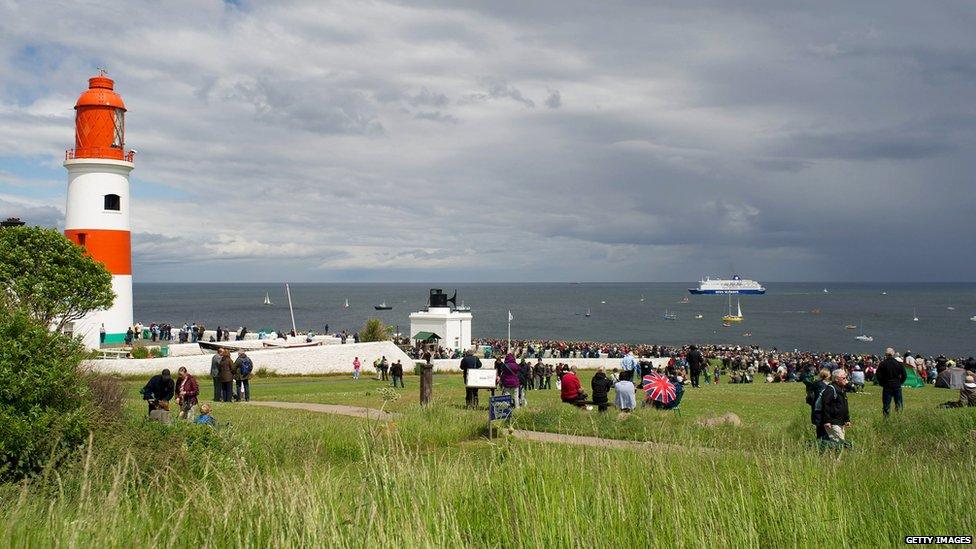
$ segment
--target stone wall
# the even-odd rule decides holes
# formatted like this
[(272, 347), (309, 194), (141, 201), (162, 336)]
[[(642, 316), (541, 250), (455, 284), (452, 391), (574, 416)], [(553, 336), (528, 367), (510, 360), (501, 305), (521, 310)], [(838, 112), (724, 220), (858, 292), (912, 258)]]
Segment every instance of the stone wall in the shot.
[[(308, 375), (342, 373), (352, 374), (353, 359), (358, 356), (363, 366), (363, 372), (371, 372), (373, 360), (385, 355), (390, 363), (400, 360), (404, 366), (405, 373), (412, 373), (414, 361), (390, 341), (386, 342), (328, 345), (294, 349), (273, 349), (248, 352), (256, 369), (265, 369), (281, 374), (304, 374)], [(110, 359), (85, 361), (84, 365), (95, 372), (128, 375), (150, 375), (158, 373), (163, 369), (169, 369), (175, 375), (179, 367), (186, 367), (191, 374), (200, 377), (209, 377), (212, 354), (197, 354), (150, 359)]]

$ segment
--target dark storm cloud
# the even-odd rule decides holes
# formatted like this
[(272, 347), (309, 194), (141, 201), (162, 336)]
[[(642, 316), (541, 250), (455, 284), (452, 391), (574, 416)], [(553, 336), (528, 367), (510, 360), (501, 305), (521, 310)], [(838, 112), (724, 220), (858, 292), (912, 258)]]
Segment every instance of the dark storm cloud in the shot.
[[(254, 3), (243, 9), (216, 4), (130, 2), (114, 6), (127, 17), (93, 23), (82, 5), (0, 5), (0, 171), (13, 172), (4, 159), (56, 169), (71, 138), (71, 105), (93, 64), (109, 64), (129, 107), (129, 142), (141, 151), (135, 174), (143, 186), (176, 189), (164, 199), (134, 197), (134, 246), (141, 277), (214, 279), (231, 270), (235, 278), (352, 279), (361, 280), (438, 278), (527, 280), (532, 279), (686, 280), (736, 264), (758, 279), (972, 279), (976, 236), (967, 223), (976, 207), (971, 179), (976, 170), (976, 43), (972, 38), (974, 11), (970, 2), (920, 3), (897, 1), (796, 3), (771, 1), (658, 3), (640, 2), (333, 2)], [(44, 209), (33, 214), (53, 219), (64, 195), (0, 179), (0, 200)], [(902, 257), (917, 259), (909, 270), (878, 268)], [(73, 29), (51, 23), (52, 10)], [(208, 238), (189, 235), (199, 226)]]

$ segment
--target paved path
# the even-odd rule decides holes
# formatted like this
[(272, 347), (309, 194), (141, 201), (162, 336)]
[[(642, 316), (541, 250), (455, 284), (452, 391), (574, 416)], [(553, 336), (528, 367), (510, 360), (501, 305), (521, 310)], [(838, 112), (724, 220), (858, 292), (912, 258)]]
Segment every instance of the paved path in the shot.
[(252, 405), (283, 409), (293, 409), (347, 416), (388, 421), (394, 419), (394, 414), (370, 408), (340, 405), (294, 402), (266, 401), (255, 401), (253, 400), (249, 402)]
[[(581, 446), (624, 448), (629, 449), (642, 449), (710, 454), (716, 453), (716, 450), (702, 447), (693, 447), (654, 442), (633, 441), (524, 430), (513, 430), (510, 435), (518, 439), (536, 442), (557, 443)], [(282, 409), (292, 409), (331, 414), (388, 421), (394, 418), (395, 414), (369, 408), (340, 405), (294, 402), (268, 401), (253, 401), (249, 404), (259, 406)]]

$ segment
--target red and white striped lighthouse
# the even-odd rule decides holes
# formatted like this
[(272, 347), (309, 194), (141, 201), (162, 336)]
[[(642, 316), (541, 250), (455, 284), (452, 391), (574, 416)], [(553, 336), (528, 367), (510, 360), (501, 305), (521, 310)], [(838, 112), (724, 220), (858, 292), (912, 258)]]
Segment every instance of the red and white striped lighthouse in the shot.
[(68, 183), (65, 228), (65, 234), (70, 240), (83, 247), (92, 258), (104, 264), (111, 273), (115, 300), (110, 309), (94, 312), (74, 324), (73, 334), (82, 338), (87, 347), (99, 348), (101, 327), (105, 327), (105, 343), (121, 342), (133, 322), (129, 184), (128, 177), (133, 167), (134, 151), (125, 149), (125, 106), (120, 95), (114, 91), (114, 82), (103, 73), (89, 79), (89, 88), (81, 94), (75, 106), (75, 148), (67, 150), (64, 165), (68, 172)]

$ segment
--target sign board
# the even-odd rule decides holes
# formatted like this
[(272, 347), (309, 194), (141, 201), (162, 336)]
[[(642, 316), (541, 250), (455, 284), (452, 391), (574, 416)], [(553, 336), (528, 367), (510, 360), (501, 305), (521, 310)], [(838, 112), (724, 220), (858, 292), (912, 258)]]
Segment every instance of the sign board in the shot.
[(467, 372), (467, 376), (466, 387), (470, 388), (491, 389), (495, 388), (496, 384), (496, 372), (493, 368), (483, 369), (469, 369)]
[(510, 417), (515, 406), (513, 395), (507, 394), (505, 395), (493, 396), (489, 398), (489, 421), (501, 419), (507, 419)]

